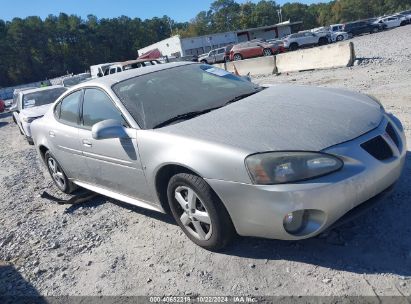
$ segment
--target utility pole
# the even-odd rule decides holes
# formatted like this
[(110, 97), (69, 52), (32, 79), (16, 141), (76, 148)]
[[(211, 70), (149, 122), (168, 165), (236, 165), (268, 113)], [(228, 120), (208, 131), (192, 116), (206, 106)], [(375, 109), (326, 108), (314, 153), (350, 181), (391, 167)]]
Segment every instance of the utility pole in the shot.
[(280, 6), (280, 10), (279, 8), (277, 11), (279, 23), (282, 23), (282, 10)]
[(173, 35), (173, 31), (172, 24), (170, 16), (168, 19), (170, 30), (170, 37), (174, 36)]

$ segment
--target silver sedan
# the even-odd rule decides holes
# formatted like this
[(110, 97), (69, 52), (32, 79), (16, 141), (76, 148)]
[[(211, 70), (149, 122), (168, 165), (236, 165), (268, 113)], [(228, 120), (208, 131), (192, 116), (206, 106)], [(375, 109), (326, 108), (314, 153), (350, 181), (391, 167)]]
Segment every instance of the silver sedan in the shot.
[(240, 235), (291, 240), (308, 238), (319, 234), (345, 215), (391, 187), (400, 176), (405, 160), (406, 146), (403, 128), (399, 120), (387, 112), (375, 98), (344, 90), (287, 85), (259, 86), (209, 65), (188, 63), (172, 63), (132, 70), (80, 84), (61, 96), (42, 119), (36, 120), (32, 126), (33, 140), (57, 187), (65, 193), (69, 193), (79, 186), (131, 204), (162, 212), (170, 212), (187, 236), (198, 245), (211, 250), (222, 249), (236, 232)]

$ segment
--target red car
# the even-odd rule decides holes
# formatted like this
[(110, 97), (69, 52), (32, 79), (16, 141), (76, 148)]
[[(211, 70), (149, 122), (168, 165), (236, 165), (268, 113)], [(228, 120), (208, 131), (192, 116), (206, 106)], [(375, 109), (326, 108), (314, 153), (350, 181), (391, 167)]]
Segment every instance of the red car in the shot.
[(264, 56), (271, 56), (285, 51), (283, 44), (279, 42), (271, 43), (266, 42), (258, 40), (259, 41), (250, 41), (241, 43), (233, 46), (230, 52), (230, 61), (236, 61), (244, 59), (249, 58)]
[(0, 99), (0, 113), (4, 112), (5, 108), (5, 104), (3, 100)]

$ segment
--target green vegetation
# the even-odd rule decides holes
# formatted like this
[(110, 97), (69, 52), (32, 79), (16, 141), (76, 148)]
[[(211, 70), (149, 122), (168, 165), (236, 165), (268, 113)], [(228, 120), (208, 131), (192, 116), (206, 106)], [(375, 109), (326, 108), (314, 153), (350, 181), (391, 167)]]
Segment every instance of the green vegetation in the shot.
[[(280, 22), (277, 11), (280, 7), (273, 1), (262, 0), (257, 3), (247, 2), (240, 5), (233, 0), (218, 0), (212, 3), (210, 10), (201, 12), (189, 22), (177, 23), (166, 16), (144, 20), (137, 18), (132, 19), (125, 16), (111, 19), (100, 19), (90, 14), (86, 20), (74, 15), (61, 14), (57, 16), (50, 15), (44, 21), (38, 17), (15, 18), (10, 22), (0, 21), (0, 87), (8, 86), (60, 76), (68, 72), (73, 73), (83, 72), (94, 64), (131, 59), (137, 57), (137, 49), (166, 38), (176, 34), (186, 37), (274, 24)], [(324, 25), (377, 16), (411, 8), (411, 0), (337, 0), (325, 3), (307, 5), (299, 3), (286, 3), (281, 7), (283, 20), (302, 21), (305, 29)]]

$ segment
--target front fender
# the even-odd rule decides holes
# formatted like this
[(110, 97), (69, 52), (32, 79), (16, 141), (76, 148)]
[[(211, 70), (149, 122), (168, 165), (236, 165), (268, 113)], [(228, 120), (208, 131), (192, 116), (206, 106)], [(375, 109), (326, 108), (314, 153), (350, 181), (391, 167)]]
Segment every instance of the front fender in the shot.
[(202, 141), (191, 138), (167, 134), (161, 132), (156, 130), (137, 130), (137, 140), (142, 164), (145, 171), (148, 184), (152, 193), (156, 193), (155, 188), (155, 181), (158, 171), (163, 167), (170, 164), (182, 166), (194, 172), (203, 178), (230, 181), (244, 183), (252, 183), (245, 167), (244, 161), (248, 153), (240, 149), (209, 142)]

